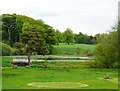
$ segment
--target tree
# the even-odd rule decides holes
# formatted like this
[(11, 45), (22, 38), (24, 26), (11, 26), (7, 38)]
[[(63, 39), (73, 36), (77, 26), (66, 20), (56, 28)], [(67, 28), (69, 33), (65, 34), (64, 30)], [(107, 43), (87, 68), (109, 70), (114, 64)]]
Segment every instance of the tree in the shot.
[(13, 50), (12, 49), (10, 46), (4, 43), (1, 43), (0, 41), (0, 51), (1, 51), (3, 56), (8, 56), (12, 55)]
[(74, 38), (73, 31), (69, 28), (67, 28), (65, 32), (64, 30), (63, 36), (64, 35), (65, 42), (69, 45), (70, 43), (74, 43)]
[[(52, 47), (53, 49), (52, 45), (56, 44), (57, 41), (55, 40), (57, 40), (55, 36), (55, 30), (53, 29), (54, 28), (44, 23), (45, 22), (40, 19), (38, 19), (36, 20), (27, 16), (14, 14), (4, 14), (0, 17), (3, 23), (2, 24), (2, 32), (0, 30), (1, 35), (2, 34), (2, 38), (3, 40), (1, 41), (11, 46), (12, 48), (13, 46), (13, 44), (17, 42), (20, 42), (20, 34), (29, 29), (35, 28), (37, 31), (37, 33), (38, 31), (40, 36), (41, 34), (41, 39), (42, 37), (45, 43), (41, 43), (44, 45), (40, 45), (40, 48), (38, 48), (42, 50), (41, 51), (45, 50), (44, 51), (44, 52), (45, 53), (37, 51), (38, 55), (40, 52), (40, 54), (42, 53), (44, 54), (49, 53), (49, 54), (52, 53)], [(45, 48), (41, 49), (41, 47), (42, 46)], [(17, 51), (19, 51), (15, 49), (17, 48), (13, 48)], [(1, 25), (1, 21), (0, 23)], [(47, 50), (48, 49), (50, 50)]]
[(46, 25), (45, 28), (44, 36), (43, 36), (47, 44), (52, 45), (56, 44), (55, 31), (51, 26)]
[(95, 51), (95, 60), (99, 66), (100, 65), (102, 67), (109, 68), (113, 67), (117, 67), (118, 65), (118, 35), (117, 31), (113, 31), (108, 34), (104, 35), (104, 38), (103, 36), (102, 38), (103, 34), (98, 37), (100, 40), (101, 41), (97, 40), (99, 42), (96, 46)]
[(95, 52), (96, 56), (95, 59), (97, 63), (98, 63), (100, 67), (110, 68), (114, 67), (115, 62), (118, 61), (117, 58), (117, 50), (113, 45), (109, 44), (98, 44), (96, 47)]
[(36, 51), (37, 47), (42, 45), (43, 42), (44, 44), (44, 39), (42, 37), (36, 29), (37, 28), (35, 28), (30, 25), (29, 26), (25, 28), (25, 29), (22, 33), (20, 37), (21, 38), (21, 42), (26, 45), (26, 50), (28, 58), (28, 63), (30, 66), (31, 57), (32, 53)]
[(118, 42), (118, 31), (114, 30), (113, 31), (109, 33), (106, 40), (108, 41), (106, 42), (112, 45), (117, 48), (119, 47)]
[(84, 43), (84, 36), (85, 38), (84, 33), (83, 35), (80, 31), (79, 34), (75, 36), (75, 39), (76, 43), (80, 43), (78, 44)]
[(53, 49), (53, 46), (51, 46), (56, 44), (55, 30), (50, 26), (46, 24), (44, 26), (44, 30), (43, 37), (47, 45), (48, 43), (48, 46), (47, 47), (49, 51), (49, 54), (51, 54)]
[(13, 54), (16, 55), (25, 55), (26, 53), (25, 49), (26, 49), (24, 44), (20, 42), (16, 42), (15, 44), (14, 42), (12, 49), (13, 47)]
[(84, 36), (84, 44), (94, 44), (92, 42), (93, 36), (88, 36), (86, 33)]
[[(6, 33), (8, 33), (7, 37), (8, 35), (8, 39), (11, 46), (12, 42), (11, 35), (12, 30), (14, 30), (16, 19), (17, 18), (13, 16), (8, 14), (4, 14), (3, 16), (2, 14), (2, 22), (3, 22), (2, 26), (2, 30), (5, 30)], [(3, 36), (4, 36), (4, 35), (3, 34)]]
[(12, 36), (14, 37), (12, 38), (14, 43), (16, 42), (20, 42), (20, 35), (22, 32), (23, 23), (25, 23), (23, 21), (19, 19), (20, 18), (16, 16), (18, 15), (14, 14), (12, 15), (16, 17), (16, 24), (15, 28), (14, 33)]
[(11, 15), (9, 14), (3, 14), (2, 17), (2, 23), (3, 21), (2, 26), (2, 37), (3, 35), (2, 39), (6, 41), (8, 43), (9, 41), (9, 45), (12, 46), (15, 42), (19, 42), (19, 36), (21, 32), (23, 23), (20, 19), (17, 19), (16, 14)]
[(55, 31), (56, 42), (57, 44), (62, 43), (63, 43), (63, 38), (62, 33), (58, 30)]
[(92, 41), (92, 44), (96, 44), (96, 37), (94, 36), (91, 41)]
[(107, 40), (107, 34), (105, 33), (101, 33), (103, 34), (96, 34), (95, 36), (96, 40), (96, 44), (101, 43), (105, 43)]

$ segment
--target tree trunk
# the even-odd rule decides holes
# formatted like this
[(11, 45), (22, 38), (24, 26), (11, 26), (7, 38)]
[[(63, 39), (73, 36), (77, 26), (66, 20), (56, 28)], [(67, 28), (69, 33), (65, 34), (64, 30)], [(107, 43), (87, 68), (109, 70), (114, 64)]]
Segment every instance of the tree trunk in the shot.
[(11, 46), (11, 32), (9, 27), (8, 30), (8, 39), (10, 43)]
[(30, 67), (31, 58), (31, 54), (29, 52), (28, 54), (28, 64)]
[(69, 42), (66, 43), (69, 45)]
[(47, 60), (47, 58), (45, 54), (45, 63)]

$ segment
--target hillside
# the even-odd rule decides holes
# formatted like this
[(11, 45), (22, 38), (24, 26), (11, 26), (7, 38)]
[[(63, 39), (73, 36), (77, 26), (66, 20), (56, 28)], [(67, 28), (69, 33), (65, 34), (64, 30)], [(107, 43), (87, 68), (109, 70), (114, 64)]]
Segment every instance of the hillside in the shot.
[(53, 54), (58, 55), (74, 55), (87, 56), (92, 56), (95, 48), (95, 45), (87, 44), (74, 44), (68, 45), (65, 43), (61, 43), (58, 45), (54, 45), (53, 48)]

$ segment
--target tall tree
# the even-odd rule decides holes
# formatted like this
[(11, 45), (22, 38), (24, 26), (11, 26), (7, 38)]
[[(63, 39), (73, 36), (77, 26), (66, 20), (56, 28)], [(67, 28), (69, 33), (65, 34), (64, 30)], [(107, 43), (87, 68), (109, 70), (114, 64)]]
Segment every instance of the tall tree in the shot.
[(74, 43), (74, 36), (73, 31), (69, 28), (67, 28), (65, 32), (64, 30), (63, 36), (64, 35), (65, 42), (69, 45), (70, 43)]
[(21, 42), (26, 45), (26, 50), (28, 58), (28, 62), (30, 66), (31, 57), (32, 53), (36, 51), (37, 47), (42, 45), (43, 42), (44, 44), (44, 39), (42, 37), (39, 33), (39, 31), (38, 31), (33, 27), (30, 25), (26, 28), (25, 29), (22, 33), (20, 37), (21, 37)]
[[(2, 26), (2, 30), (4, 30), (8, 35), (7, 34), (8, 38), (10, 45), (12, 44), (11, 33), (14, 29), (16, 25), (16, 17), (13, 16), (8, 14), (3, 14), (2, 17), (2, 23), (3, 21)], [(4, 36), (4, 35), (3, 34), (3, 36)]]
[[(18, 42), (20, 41), (20, 34), (22, 33), (22, 29), (24, 22), (20, 19), (19, 18), (16, 14), (14, 14), (12, 15), (16, 17), (16, 26), (14, 32), (15, 33), (11, 36), (13, 36), (14, 44), (16, 42)], [(15, 35), (14, 37), (13, 35)]]
[(14, 44), (12, 43), (19, 42), (19, 38), (22, 28), (23, 22), (19, 19), (17, 19), (16, 14), (11, 15), (9, 14), (3, 14), (2, 16), (2, 20), (3, 24), (2, 22), (2, 28), (3, 40), (8, 40), (10, 46), (11, 46)]
[(63, 38), (62, 33), (58, 30), (55, 31), (56, 42), (57, 44), (62, 43), (63, 43)]
[(84, 33), (83, 35), (80, 31), (79, 34), (76, 35), (75, 38), (76, 43), (84, 43), (84, 36), (85, 38)]
[(44, 27), (45, 28), (44, 31), (44, 36), (43, 36), (47, 44), (52, 45), (56, 44), (55, 31), (52, 27), (46, 24)]

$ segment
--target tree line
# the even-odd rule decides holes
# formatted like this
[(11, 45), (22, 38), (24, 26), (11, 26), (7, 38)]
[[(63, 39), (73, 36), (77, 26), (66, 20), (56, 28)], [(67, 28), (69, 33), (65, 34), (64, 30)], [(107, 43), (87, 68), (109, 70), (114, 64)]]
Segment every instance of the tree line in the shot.
[[(11, 46), (14, 46), (12, 45), (16, 42), (19, 42), (20, 40), (20, 34), (24, 31), (25, 31), (26, 26), (27, 27), (31, 27), (30, 26), (34, 27), (41, 32), (47, 33), (51, 33), (52, 34), (48, 34), (53, 37), (54, 35), (54, 41), (51, 42), (52, 44), (65, 43), (65, 42), (69, 44), (70, 43), (77, 43), (92, 44), (94, 43), (94, 38), (93, 36), (89, 36), (86, 34), (82, 34), (84, 33), (79, 32), (79, 34), (74, 34), (72, 30), (73, 29), (67, 28), (63, 33), (61, 32), (57, 29), (56, 30), (52, 27), (50, 25), (46, 24), (40, 19), (35, 20), (35, 19), (22, 15), (10, 14), (3, 14), (2, 16), (1, 14), (1, 19), (3, 23), (2, 26), (2, 31), (3, 29), (2, 33), (3, 37), (2, 36), (3, 41)], [(47, 39), (49, 38), (43, 38), (48, 41)]]
[[(72, 30), (73, 29), (68, 28), (63, 32), (61, 32), (57, 29), (55, 29), (51, 26), (47, 24), (43, 21), (40, 19), (38, 19), (36, 20), (27, 16), (14, 14), (5, 14), (1, 15), (2, 26), (0, 32), (0, 33), (2, 37), (2, 43), (4, 43), (12, 48), (14, 52), (13, 54), (16, 55), (24, 55), (25, 53), (26, 46), (29, 47), (33, 44), (39, 44), (37, 48), (36, 47), (37, 52), (35, 53), (44, 55), (47, 54), (51, 54), (52, 50), (52, 45), (58, 45), (60, 43), (67, 43), (69, 45), (70, 43), (87, 44), (95, 44), (96, 42), (96, 35), (95, 37), (91, 36), (86, 35), (88, 34), (84, 34), (80, 32), (78, 33), (80, 34), (74, 34)], [(32, 42), (35, 41), (35, 43)], [(40, 40), (37, 40), (38, 39)]]

